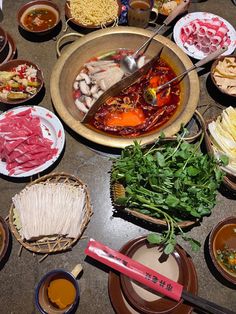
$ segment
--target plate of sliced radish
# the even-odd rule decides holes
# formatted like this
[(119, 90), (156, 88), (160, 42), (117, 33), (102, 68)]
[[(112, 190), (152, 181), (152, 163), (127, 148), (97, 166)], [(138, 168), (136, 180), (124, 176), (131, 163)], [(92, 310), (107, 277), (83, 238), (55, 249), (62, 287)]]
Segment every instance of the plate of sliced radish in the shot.
[(229, 48), (222, 55), (227, 55), (231, 54), (234, 50), (236, 46), (236, 31), (232, 25), (227, 21), (221, 17), (211, 13), (203, 12), (193, 12), (195, 13), (190, 13), (185, 16), (178, 21), (175, 26), (173, 32), (174, 39), (176, 43), (185, 53), (194, 58), (200, 60), (207, 56), (209, 54), (226, 45)]
[(64, 129), (60, 121), (54, 113), (45, 108), (37, 106), (25, 106), (11, 109), (0, 115), (0, 173), (12, 177), (28, 177), (40, 173), (49, 167), (57, 160), (63, 149), (65, 141), (65, 136)]

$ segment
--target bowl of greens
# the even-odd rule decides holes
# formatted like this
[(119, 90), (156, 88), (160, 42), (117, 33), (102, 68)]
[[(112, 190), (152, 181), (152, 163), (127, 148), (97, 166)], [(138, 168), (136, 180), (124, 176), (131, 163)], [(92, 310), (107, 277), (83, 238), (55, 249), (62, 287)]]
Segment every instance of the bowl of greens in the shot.
[(209, 216), (216, 202), (217, 190), (223, 179), (224, 173), (219, 166), (221, 161), (216, 160), (213, 156), (201, 153), (200, 148), (204, 135), (203, 133), (199, 142), (195, 143), (189, 143), (183, 138), (186, 134), (187, 130), (183, 130), (182, 134), (173, 139), (169, 140), (162, 136), (150, 147), (142, 147), (136, 140), (133, 145), (127, 147), (122, 151), (121, 156), (114, 161), (111, 173), (112, 198), (114, 206), (117, 210), (125, 211), (130, 214), (139, 218), (153, 223), (165, 225), (166, 229), (160, 234), (150, 234), (147, 239), (152, 243), (164, 245), (166, 254), (173, 252), (176, 242), (176, 234), (180, 234), (182, 238), (190, 243), (193, 250), (197, 250), (200, 244), (195, 240), (189, 237), (183, 230), (184, 227), (192, 225), (203, 218), (205, 216)]

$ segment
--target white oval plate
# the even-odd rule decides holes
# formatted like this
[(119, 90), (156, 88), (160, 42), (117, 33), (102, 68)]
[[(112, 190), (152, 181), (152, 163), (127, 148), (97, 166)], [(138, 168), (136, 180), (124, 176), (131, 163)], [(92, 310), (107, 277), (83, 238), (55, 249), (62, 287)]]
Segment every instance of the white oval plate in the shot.
[(24, 111), (30, 108), (32, 109), (31, 115), (34, 116), (39, 117), (42, 131), (44, 137), (50, 139), (53, 143), (52, 148), (57, 148), (58, 150), (56, 155), (51, 159), (47, 161), (43, 164), (31, 170), (24, 172), (17, 173), (10, 175), (6, 167), (6, 163), (0, 160), (0, 173), (8, 176), (17, 178), (24, 177), (32, 176), (43, 171), (49, 167), (57, 160), (61, 153), (63, 149), (65, 142), (65, 133), (62, 124), (56, 115), (52, 112), (45, 108), (38, 106), (24, 106), (18, 107), (7, 111), (0, 115), (0, 122), (6, 115), (12, 114), (16, 114)]
[(201, 51), (198, 50), (195, 46), (186, 44), (186, 47), (184, 46), (180, 36), (181, 30), (182, 27), (186, 25), (192, 21), (196, 19), (208, 19), (217, 18), (223, 22), (224, 22), (228, 29), (229, 29), (228, 34), (230, 38), (231, 42), (229, 46), (228, 45), (228, 50), (223, 53), (222, 55), (227, 55), (231, 54), (234, 50), (236, 46), (236, 31), (232, 25), (227, 21), (221, 17), (211, 13), (205, 12), (193, 12), (195, 13), (190, 13), (180, 19), (175, 25), (173, 31), (173, 36), (176, 43), (183, 51), (191, 57), (200, 60), (207, 56)]

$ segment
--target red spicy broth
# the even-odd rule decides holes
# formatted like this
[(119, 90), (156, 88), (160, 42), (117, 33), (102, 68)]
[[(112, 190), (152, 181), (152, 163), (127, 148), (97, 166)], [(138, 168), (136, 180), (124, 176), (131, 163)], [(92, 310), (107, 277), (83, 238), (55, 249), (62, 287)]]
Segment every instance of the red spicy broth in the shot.
[(23, 23), (26, 28), (32, 31), (44, 31), (49, 29), (55, 26), (56, 25), (58, 16), (57, 15), (55, 11), (48, 7), (39, 7), (41, 8), (36, 8), (28, 12), (25, 16), (23, 20)]
[[(154, 88), (159, 86), (170, 80), (176, 76), (173, 70), (165, 60), (161, 59), (156, 62), (152, 69), (136, 83), (120, 92), (117, 96), (109, 98), (99, 109), (89, 124), (92, 127), (110, 134), (126, 137), (136, 137), (160, 128), (164, 124), (175, 114), (180, 102), (180, 89), (179, 84), (173, 84), (171, 87), (164, 89), (157, 94), (157, 105), (154, 106), (149, 104), (144, 100), (143, 93), (144, 90), (149, 87)], [(128, 51), (119, 50), (115, 53), (107, 56), (102, 60), (115, 60), (118, 68), (120, 59)], [(80, 89), (74, 91), (74, 99), (80, 95)], [(87, 73), (87, 69), (82, 69), (82, 72)], [(91, 59), (96, 61), (96, 58)]]

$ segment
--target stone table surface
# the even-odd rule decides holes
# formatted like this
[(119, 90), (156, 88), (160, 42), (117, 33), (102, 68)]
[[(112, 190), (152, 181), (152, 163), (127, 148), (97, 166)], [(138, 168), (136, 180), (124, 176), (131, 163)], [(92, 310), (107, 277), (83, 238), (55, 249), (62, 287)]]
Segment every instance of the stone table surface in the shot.
[[(71, 251), (49, 256), (41, 262), (42, 255), (35, 255), (24, 249), (18, 257), (20, 245), (13, 236), (7, 261), (0, 269), (0, 314), (21, 314), (38, 313), (34, 301), (34, 290), (36, 285), (45, 273), (56, 268), (63, 268), (70, 271), (78, 262), (83, 265), (84, 272), (79, 280), (80, 294), (80, 303), (75, 313), (88, 314), (94, 313), (103, 314), (109, 314), (114, 313), (108, 294), (108, 273), (102, 270), (94, 264), (89, 263), (85, 258), (84, 250), (89, 238), (93, 238), (117, 250), (128, 241), (139, 236), (146, 235), (149, 231), (148, 227), (134, 221), (129, 221), (113, 214), (113, 209), (110, 197), (110, 183), (109, 172), (111, 168), (111, 162), (108, 155), (75, 135), (66, 127), (66, 147), (60, 162), (53, 168), (53, 172), (65, 172), (77, 176), (87, 184), (90, 192), (94, 213), (84, 234), (86, 238), (78, 242)], [(207, 238), (213, 226), (226, 217), (236, 215), (235, 198), (232, 194), (220, 191), (217, 196), (217, 204), (209, 217), (205, 217), (200, 225), (189, 231), (189, 235), (197, 239), (203, 244), (198, 253), (192, 253), (188, 245), (179, 239), (181, 246), (191, 255), (198, 277), (198, 295), (232, 310), (236, 311), (236, 293), (232, 286), (227, 285), (218, 275), (208, 262), (207, 245)], [(50, 74), (57, 59), (56, 50), (56, 38), (39, 42), (32, 41), (23, 36), (18, 28), (16, 16), (21, 5), (28, 1), (22, 0), (4, 0), (3, 5), (3, 20), (0, 25), (13, 37), (17, 47), (17, 58), (29, 60), (37, 64), (43, 70), (45, 81), (45, 95), (39, 100), (37, 104), (54, 111), (50, 96)], [(207, 114), (210, 117), (226, 106), (235, 105), (233, 98), (229, 99), (216, 91), (211, 85), (209, 77), (209, 66), (199, 73), (201, 89), (199, 105), (199, 110), (204, 111), (206, 105), (212, 105)], [(190, 3), (189, 12), (202, 11), (210, 12), (222, 16), (235, 27), (236, 23), (236, 6), (229, 0), (209, 0), (204, 2)], [(0, 185), (1, 197), (0, 214), (3, 218), (8, 215), (12, 197), (26, 186), (27, 181), (17, 181), (4, 177), (0, 177)], [(61, 9), (62, 28), (57, 35), (58, 38), (64, 34), (65, 23), (64, 8), (64, 1), (54, 0)], [(1, 112), (7, 109), (0, 104)], [(69, 27), (66, 32), (75, 31)]]

